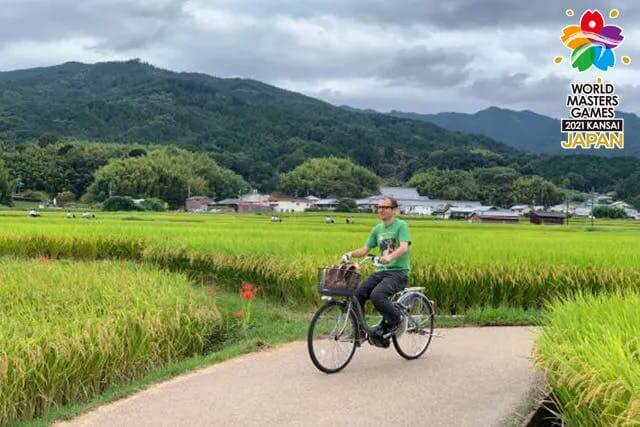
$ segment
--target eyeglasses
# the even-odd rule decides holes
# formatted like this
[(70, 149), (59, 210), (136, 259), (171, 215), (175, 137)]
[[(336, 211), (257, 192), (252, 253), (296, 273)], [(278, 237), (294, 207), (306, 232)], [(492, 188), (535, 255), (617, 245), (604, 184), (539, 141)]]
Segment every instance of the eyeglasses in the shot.
[(376, 209), (393, 209), (397, 207), (395, 206), (391, 206), (389, 205), (385, 206), (381, 205), (376, 207), (378, 208)]

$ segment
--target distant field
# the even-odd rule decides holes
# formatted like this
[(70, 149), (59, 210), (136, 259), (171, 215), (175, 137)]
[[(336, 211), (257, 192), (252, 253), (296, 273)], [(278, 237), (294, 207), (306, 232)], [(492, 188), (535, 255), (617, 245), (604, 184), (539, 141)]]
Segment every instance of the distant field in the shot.
[[(97, 213), (97, 220), (89, 221), (64, 219), (64, 212), (44, 211), (41, 218), (27, 218), (24, 212), (0, 211), (0, 235), (99, 236), (115, 236), (141, 239), (175, 248), (186, 247), (203, 251), (214, 251), (246, 256), (259, 254), (309, 266), (335, 261), (344, 252), (363, 244), (371, 227), (379, 220), (373, 215), (354, 215), (355, 225), (345, 225), (343, 215), (334, 215), (337, 224), (324, 224), (324, 214), (304, 214), (285, 216), (283, 223), (269, 223), (269, 215), (230, 215), (123, 213)], [(640, 223), (629, 220), (603, 221), (597, 220), (593, 230), (584, 219), (570, 226), (537, 226), (524, 222), (517, 225), (472, 224), (459, 221), (444, 221), (417, 217), (408, 219), (413, 240), (411, 257), (414, 266), (438, 265), (456, 263), (471, 265), (485, 264), (572, 265), (578, 266), (635, 267), (640, 264)]]
[[(325, 224), (323, 214), (284, 215), (284, 223), (271, 223), (268, 215), (217, 215), (162, 213), (99, 213), (96, 220), (66, 219), (63, 212), (44, 211), (41, 218), (29, 218), (22, 212), (0, 212), (0, 253), (20, 252), (26, 246), (55, 255), (60, 247), (89, 245), (91, 254), (86, 256), (71, 249), (68, 256), (90, 258), (109, 258), (98, 251), (110, 249), (112, 242), (102, 249), (90, 242), (96, 239), (110, 238), (125, 242), (127, 255), (176, 270), (208, 276), (220, 282), (236, 283), (240, 280), (251, 280), (260, 286), (265, 295), (278, 300), (309, 303), (317, 301), (318, 295), (314, 287), (317, 267), (335, 264), (342, 253), (363, 245), (370, 229), (379, 220), (373, 215), (354, 215), (355, 224), (344, 224), (344, 215), (334, 215), (337, 224)], [(640, 225), (631, 221), (610, 221), (592, 228), (585, 224), (565, 226), (537, 226), (526, 223), (511, 225), (475, 224), (418, 217), (408, 218), (412, 239), (412, 284), (425, 286), (428, 294), (438, 302), (440, 308), (452, 313), (464, 311), (472, 307), (507, 306), (522, 308), (541, 308), (545, 302), (557, 296), (571, 295), (577, 291), (596, 293), (622, 289), (640, 290)], [(33, 239), (28, 245), (15, 239)], [(139, 249), (130, 245), (137, 240)], [(9, 239), (4, 247), (1, 239)], [(82, 239), (82, 245), (73, 242)]]

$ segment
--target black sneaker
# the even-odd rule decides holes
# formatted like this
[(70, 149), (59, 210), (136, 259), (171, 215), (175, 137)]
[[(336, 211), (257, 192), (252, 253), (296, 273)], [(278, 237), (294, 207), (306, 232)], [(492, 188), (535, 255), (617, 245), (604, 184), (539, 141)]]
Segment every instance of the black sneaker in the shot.
[(390, 345), (390, 339), (383, 336), (383, 334), (382, 330), (380, 330), (375, 333), (371, 335), (371, 343), (375, 346), (383, 348), (388, 348)]

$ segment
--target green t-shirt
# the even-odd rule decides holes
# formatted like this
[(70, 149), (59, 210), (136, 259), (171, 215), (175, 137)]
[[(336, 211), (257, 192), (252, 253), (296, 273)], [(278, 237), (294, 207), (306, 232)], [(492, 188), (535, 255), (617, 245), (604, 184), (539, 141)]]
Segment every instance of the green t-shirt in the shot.
[[(411, 246), (411, 242), (407, 222), (397, 218), (387, 226), (383, 223), (378, 224), (374, 226), (366, 243), (367, 248), (371, 249), (378, 246), (382, 256), (389, 254), (398, 248), (401, 242), (408, 242)], [(403, 255), (393, 260), (388, 264), (377, 267), (377, 271), (404, 271), (408, 272), (410, 268), (409, 263), (409, 248)]]

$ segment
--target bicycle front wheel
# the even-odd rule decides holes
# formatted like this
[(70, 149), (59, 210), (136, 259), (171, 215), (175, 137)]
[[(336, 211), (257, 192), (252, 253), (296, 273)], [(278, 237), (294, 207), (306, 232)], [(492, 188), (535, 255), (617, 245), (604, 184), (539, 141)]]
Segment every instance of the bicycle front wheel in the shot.
[(422, 294), (417, 294), (412, 299), (407, 311), (408, 315), (405, 321), (407, 322), (406, 329), (399, 337), (393, 336), (392, 338), (395, 349), (402, 357), (409, 360), (418, 358), (426, 351), (430, 344), (433, 335), (434, 323), (434, 312), (431, 302)]
[(314, 365), (324, 373), (335, 373), (340, 371), (349, 363), (355, 352), (358, 332), (356, 320), (352, 311), (347, 309), (347, 304), (331, 301), (319, 308), (312, 319), (309, 328), (307, 340), (309, 355)]

